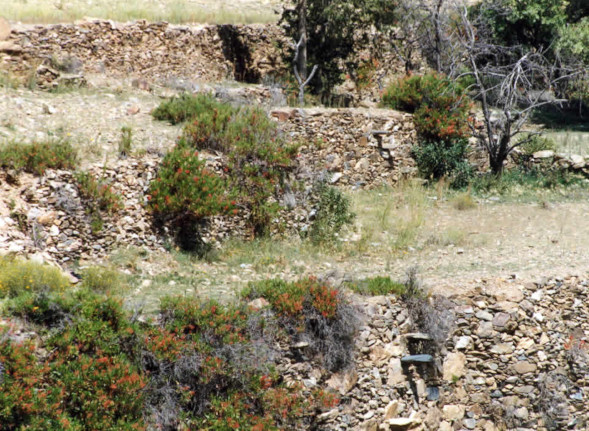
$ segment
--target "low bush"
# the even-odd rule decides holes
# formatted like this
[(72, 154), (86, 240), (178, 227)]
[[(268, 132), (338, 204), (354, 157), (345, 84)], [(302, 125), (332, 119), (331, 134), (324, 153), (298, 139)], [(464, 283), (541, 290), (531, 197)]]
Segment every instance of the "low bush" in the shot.
[(354, 355), (353, 350), (353, 340), (358, 327), (358, 317), (355, 309), (338, 289), (317, 281), (314, 277), (291, 283), (280, 280), (268, 280), (250, 284), (242, 293), (243, 298), (252, 299), (260, 297), (267, 299), (279, 319), (280, 325), (287, 331), (288, 335), (309, 343), (310, 349), (319, 356), (324, 366), (332, 371), (348, 367), (352, 364)]
[(212, 112), (215, 108), (219, 109), (218, 104), (213, 97), (209, 95), (201, 94), (194, 96), (185, 93), (178, 97), (173, 98), (160, 104), (158, 107), (153, 110), (152, 114), (155, 119), (162, 121), (168, 121), (173, 124), (177, 124), (194, 118), (200, 115)]
[(236, 215), (238, 211), (237, 204), (226, 181), (205, 166), (205, 162), (199, 158), (198, 152), (186, 145), (183, 139), (164, 157), (156, 178), (150, 185), (147, 197), (147, 205), (149, 209), (160, 223), (171, 223), (175, 231), (177, 242), (182, 248), (203, 255), (207, 253), (208, 247), (201, 239), (198, 228), (200, 223), (207, 217), (218, 215)]
[(448, 78), (439, 74), (432, 73), (424, 75), (413, 75), (402, 78), (388, 87), (383, 95), (382, 104), (387, 107), (413, 113), (416, 130), (421, 139), (429, 141), (446, 141), (464, 138), (468, 136), (468, 120), (471, 103), (461, 87), (453, 82)]
[(347, 287), (351, 290), (359, 294), (372, 296), (391, 295), (401, 296), (405, 294), (405, 284), (393, 280), (389, 277), (377, 276), (378, 277), (373, 277), (347, 284)]
[(533, 134), (525, 134), (518, 138), (517, 143), (523, 143), (518, 147), (523, 155), (529, 157), (535, 153), (541, 151), (547, 150), (556, 151), (557, 147), (556, 143), (553, 139), (541, 135)]
[(58, 268), (29, 261), (0, 257), (0, 298), (5, 297), (15, 297), (24, 293), (33, 293), (45, 291), (54, 292), (65, 292), (70, 285), (69, 281), (61, 272)]
[(308, 232), (308, 236), (314, 244), (326, 244), (334, 241), (341, 230), (344, 226), (352, 224), (356, 215), (350, 211), (350, 199), (336, 188), (321, 183), (318, 188), (318, 193), (319, 199), (315, 218), (312, 223)]
[[(10, 333), (0, 332), (0, 421), (6, 430), (27, 429), (128, 430), (191, 428), (196, 429), (246, 429), (269, 430), (307, 428), (317, 414), (336, 405), (338, 400), (333, 394), (317, 389), (310, 390), (300, 385), (286, 385), (274, 369), (283, 352), (275, 347), (278, 336), (292, 337), (286, 342), (293, 343), (299, 339), (297, 327), (306, 325), (306, 332), (315, 334), (314, 347), (323, 346), (323, 353), (331, 355), (351, 355), (351, 344), (342, 342), (357, 327), (350, 317), (344, 318), (351, 308), (334, 289), (308, 279), (291, 290), (305, 292), (304, 314), (284, 308), (279, 318), (290, 319), (292, 332), (280, 331), (279, 321), (265, 310), (251, 310), (243, 302), (230, 306), (209, 302), (203, 303), (187, 297), (163, 298), (159, 320), (146, 323), (137, 322), (116, 298), (90, 291), (90, 285), (62, 293), (47, 291), (20, 294), (9, 300), (4, 310), (34, 325), (44, 350), (42, 355), (34, 343), (17, 344)], [(100, 290), (113, 291), (118, 282), (102, 280)], [(333, 342), (339, 342), (338, 350), (334, 351)]]
[(15, 142), (6, 144), (0, 147), (0, 166), (20, 170), (38, 175), (43, 175), (46, 169), (71, 169), (75, 168), (77, 156), (75, 151), (71, 144), (67, 141), (47, 141), (43, 142), (36, 142), (29, 144), (17, 143)]
[(97, 293), (120, 293), (124, 291), (126, 287), (126, 283), (121, 273), (115, 269), (110, 267), (96, 266), (91, 266), (83, 270), (81, 274), (81, 279), (80, 288)]
[[(156, 110), (157, 118), (179, 119), (188, 120), (178, 146), (195, 150), (213, 150), (222, 152), (226, 156), (224, 169), (229, 187), (235, 191), (237, 204), (247, 210), (249, 224), (255, 235), (264, 235), (269, 233), (273, 220), (280, 208), (277, 197), (281, 190), (286, 172), (290, 170), (297, 147), (285, 143), (279, 134), (274, 123), (262, 109), (246, 107), (236, 108), (226, 103), (222, 103), (209, 96), (184, 96), (160, 105), (161, 111)], [(219, 196), (211, 193), (213, 201)], [(167, 112), (166, 116), (160, 112)]]
[(468, 147), (467, 141), (463, 139), (458, 140), (431, 142), (421, 142), (414, 146), (412, 152), (420, 173), (424, 178), (436, 180), (443, 178), (448, 178), (453, 188), (463, 188), (468, 184), (472, 175), (472, 169), (466, 159)]
[(585, 187), (585, 181), (583, 177), (565, 170), (545, 168), (538, 166), (526, 167), (518, 166), (511, 169), (505, 170), (500, 177), (491, 173), (474, 177), (471, 183), (472, 190), (477, 194), (492, 193), (504, 194), (516, 189), (521, 191), (522, 188), (531, 190), (538, 189), (554, 189), (578, 186)]
[(93, 175), (88, 172), (81, 171), (76, 173), (75, 177), (80, 196), (89, 204), (89, 212), (93, 213), (97, 211), (103, 211), (109, 213), (114, 213), (123, 208), (123, 200), (121, 195), (114, 191), (111, 185), (101, 179), (96, 179)]

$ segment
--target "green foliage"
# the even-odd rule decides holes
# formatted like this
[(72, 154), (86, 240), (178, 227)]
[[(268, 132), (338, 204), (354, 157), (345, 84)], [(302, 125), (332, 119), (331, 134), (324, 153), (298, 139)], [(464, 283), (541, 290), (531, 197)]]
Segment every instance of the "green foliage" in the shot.
[[(243, 302), (229, 307), (213, 302), (202, 303), (191, 298), (164, 298), (158, 323), (139, 324), (124, 310), (119, 300), (92, 292), (84, 286), (64, 293), (45, 291), (33, 293), (25, 292), (10, 300), (5, 310), (35, 325), (45, 350), (41, 355), (35, 344), (16, 344), (11, 334), (0, 333), (0, 423), (8, 430), (25, 429), (124, 430), (161, 428), (222, 429), (234, 428), (266, 430), (299, 429), (323, 409), (333, 408), (338, 401), (332, 394), (295, 385), (286, 387), (274, 370), (274, 359), (279, 352), (273, 350), (280, 328), (271, 316), (248, 308)], [(340, 340), (351, 327), (339, 328), (335, 323), (349, 324), (351, 320), (341, 321), (347, 306), (333, 289), (315, 282), (303, 282), (310, 301), (304, 305), (315, 310), (310, 316), (316, 336), (324, 335), (327, 327), (334, 333), (317, 340), (329, 344), (330, 340)], [(112, 291), (119, 285), (116, 280), (101, 280), (101, 290)], [(292, 334), (281, 331), (282, 336), (291, 337), (290, 343), (297, 341)], [(335, 310), (332, 301), (336, 296), (338, 300)], [(296, 326), (304, 321), (296, 318)]]
[(557, 151), (557, 146), (555, 141), (551, 138), (540, 135), (534, 134), (524, 134), (519, 137), (518, 142), (525, 142), (518, 147), (524, 156), (530, 156), (539, 151), (549, 150), (553, 151)]
[[(281, 21), (285, 26), (287, 40), (298, 42), (301, 36), (299, 32), (299, 19), (302, 14), (305, 18), (307, 31), (307, 44), (308, 72), (315, 65), (320, 66), (317, 75), (309, 84), (312, 92), (316, 94), (328, 95), (335, 86), (343, 82), (342, 65), (350, 71), (357, 70), (357, 61), (352, 57), (360, 37), (365, 41), (367, 32), (374, 24), (380, 27), (392, 24), (396, 21), (395, 7), (396, 2), (381, 0), (304, 0), (305, 9), (300, 6), (304, 3), (298, 0), (296, 7), (284, 8)], [(293, 58), (292, 51), (284, 49), (289, 63)]]
[[(256, 235), (266, 235), (269, 231), (272, 220), (280, 208), (276, 198), (282, 187), (284, 176), (291, 167), (298, 146), (286, 145), (277, 130), (275, 124), (264, 111), (258, 108), (243, 107), (237, 108), (225, 103), (218, 102), (209, 96), (185, 97), (183, 104), (190, 104), (190, 121), (186, 124), (182, 138), (176, 151), (189, 151), (188, 148), (214, 150), (222, 152), (226, 155), (226, 165), (224, 169), (227, 179), (226, 188), (236, 191), (236, 202), (226, 209), (235, 213), (235, 205), (246, 208), (249, 215), (249, 224)], [(157, 211), (167, 202), (155, 201), (169, 195), (170, 202), (174, 203), (168, 189), (189, 190), (184, 186), (176, 188), (174, 174), (163, 169), (161, 175), (168, 175), (164, 182), (166, 188), (154, 196), (151, 192), (152, 208)], [(202, 214), (196, 214), (199, 218), (223, 211), (227, 203), (217, 194), (212, 192), (205, 195), (211, 202), (199, 207)], [(170, 160), (180, 159), (184, 153), (172, 151)], [(213, 180), (211, 176), (208, 181), (215, 182), (215, 190), (221, 187), (222, 181)], [(200, 185), (194, 185), (195, 190), (200, 190)], [(195, 168), (200, 169), (196, 165), (197, 161), (192, 161)], [(186, 204), (181, 199), (177, 204)], [(164, 190), (167, 194), (161, 195)], [(184, 199), (184, 194), (179, 197)]]
[(99, 211), (104, 211), (108, 213), (115, 213), (123, 207), (122, 196), (113, 190), (111, 185), (101, 179), (97, 179), (88, 172), (82, 171), (76, 173), (75, 177), (80, 195), (86, 201), (89, 206), (90, 214)]
[(309, 230), (308, 234), (311, 241), (315, 244), (326, 244), (335, 241), (339, 233), (344, 226), (352, 224), (356, 215), (350, 211), (350, 199), (342, 193), (339, 189), (322, 184), (318, 188), (319, 201), (315, 218)]
[(472, 190), (478, 194), (492, 193), (505, 194), (514, 190), (520, 190), (524, 188), (532, 190), (541, 189), (556, 189), (577, 186), (585, 187), (582, 177), (566, 171), (558, 169), (548, 169), (537, 166), (530, 168), (518, 167), (504, 171), (501, 176), (491, 174), (474, 177), (471, 183)]
[(510, 0), (493, 0), (490, 5), (486, 5), (485, 12), (485, 20), (492, 30), (495, 40), (507, 46), (523, 45), (529, 47), (549, 47), (560, 30), (567, 23), (567, 8), (568, 2), (563, 0), (530, 0), (526, 1)]
[(466, 159), (468, 147), (468, 142), (463, 139), (452, 141), (428, 142), (421, 142), (413, 147), (413, 156), (416, 161), (419, 171), (425, 178), (437, 180), (448, 176), (452, 188), (461, 188), (467, 186), (472, 174), (472, 169)]
[(8, 296), (15, 297), (22, 293), (32, 293), (44, 291), (63, 292), (70, 286), (68, 279), (64, 276), (58, 268), (29, 261), (0, 257), (0, 298)]
[(416, 130), (421, 139), (435, 141), (439, 140), (448, 141), (468, 137), (468, 117), (471, 104), (462, 87), (443, 75), (431, 73), (424, 75), (413, 75), (402, 78), (388, 87), (383, 95), (382, 104), (387, 107), (413, 113)]
[[(177, 124), (211, 112), (214, 109), (219, 109), (219, 105), (212, 96), (205, 94), (199, 94), (195, 96), (185, 93), (180, 96), (161, 103), (158, 107), (153, 110), (152, 114), (155, 119), (162, 121), (168, 121), (173, 124)], [(229, 105), (226, 106), (230, 109)]]
[(371, 296), (392, 295), (400, 296), (404, 295), (406, 289), (404, 284), (393, 280), (389, 277), (377, 276), (375, 277), (369, 278), (348, 284), (347, 287), (358, 294)]
[(128, 127), (121, 127), (121, 136), (119, 141), (118, 150), (120, 156), (123, 157), (130, 155), (132, 146), (132, 129)]
[(71, 144), (67, 141), (47, 141), (43, 142), (36, 142), (29, 144), (17, 143), (15, 142), (6, 144), (0, 147), (0, 166), (6, 168), (11, 168), (39, 175), (43, 175), (46, 169), (73, 169), (76, 164), (76, 154)]
[(204, 161), (200, 159), (198, 153), (192, 149), (182, 139), (164, 158), (156, 178), (151, 184), (147, 197), (150, 210), (159, 217), (171, 217), (178, 220), (196, 220), (210, 216), (237, 211), (235, 205), (226, 192), (227, 185), (218, 175), (206, 168)]
[(121, 273), (115, 269), (110, 267), (96, 266), (92, 266), (82, 270), (80, 287), (91, 292), (100, 293), (119, 293), (125, 289), (125, 282)]
[(589, 64), (589, 17), (587, 17), (582, 19), (577, 23), (561, 27), (559, 32), (559, 36), (556, 43), (556, 50), (562, 57), (573, 59), (577, 59), (581, 61), (585, 64)]

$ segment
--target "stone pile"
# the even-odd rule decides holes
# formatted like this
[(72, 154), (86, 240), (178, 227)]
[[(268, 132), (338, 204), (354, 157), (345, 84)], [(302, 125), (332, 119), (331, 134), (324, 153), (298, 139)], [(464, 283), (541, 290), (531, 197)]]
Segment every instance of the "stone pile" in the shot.
[[(571, 277), (566, 279), (556, 278), (522, 286), (514, 283), (512, 293), (495, 295), (480, 288), (468, 296), (445, 301), (444, 306), (453, 310), (453, 329), (442, 346), (432, 347), (430, 334), (414, 332), (416, 326), (415, 317), (406, 304), (392, 296), (360, 299), (366, 319), (357, 339), (356, 368), (328, 376), (308, 364), (286, 364), (283, 369), (289, 380), (297, 380), (309, 388), (319, 386), (335, 390), (340, 396), (340, 406), (319, 415), (320, 428), (334, 430), (503, 430), (586, 430), (589, 426), (589, 280)], [(438, 317), (433, 310), (433, 328)]]
[(302, 171), (298, 174), (303, 178), (321, 175), (332, 184), (361, 188), (370, 188), (398, 182), (402, 178), (411, 176), (416, 172), (415, 163), (410, 154), (416, 135), (411, 115), (395, 111), (382, 109), (334, 109), (316, 108), (310, 109), (283, 108), (272, 110), (271, 115), (279, 122), (279, 127), (290, 140), (304, 144), (300, 149), (300, 164)]
[(171, 80), (184, 79), (194, 82), (232, 80), (246, 82), (259, 82), (262, 78), (278, 73), (283, 67), (275, 41), (279, 40), (282, 33), (276, 25), (223, 25), (190, 27), (140, 21), (126, 24), (118, 24), (111, 21), (94, 20), (71, 24), (62, 24), (12, 29), (11, 37), (0, 46), (0, 64), (3, 69), (22, 75), (30, 74), (30, 70), (37, 70), (38, 83), (41, 87), (50, 88), (56, 85), (59, 79), (79, 81), (85, 73), (103, 73), (115, 77), (131, 77), (143, 79), (143, 88), (149, 88), (149, 82), (165, 83)]
[(533, 154), (530, 160), (531, 163), (538, 166), (550, 166), (559, 170), (570, 171), (576, 173), (580, 173), (589, 178), (589, 161), (583, 156), (575, 154), (567, 155), (569, 154), (556, 153), (551, 150), (545, 150), (543, 151), (539, 151)]

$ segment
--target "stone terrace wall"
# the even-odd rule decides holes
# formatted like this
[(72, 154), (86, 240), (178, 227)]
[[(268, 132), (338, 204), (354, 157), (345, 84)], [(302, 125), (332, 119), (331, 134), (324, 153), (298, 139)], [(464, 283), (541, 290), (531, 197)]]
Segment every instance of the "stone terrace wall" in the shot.
[[(428, 334), (415, 333), (416, 324), (406, 304), (394, 297), (377, 297), (365, 299), (363, 309), (366, 319), (357, 342), (358, 355), (355, 370), (331, 376), (323, 376), (315, 369), (294, 364), (287, 366), (286, 374), (292, 377), (294, 372), (306, 386), (321, 385), (340, 391), (341, 405), (320, 415), (320, 429), (341, 430), (485, 430), (589, 430), (589, 280), (571, 277), (566, 279), (556, 278), (523, 286), (514, 283), (510, 294), (495, 295), (480, 288), (465, 298), (434, 298), (443, 319), (454, 321), (454, 329), (438, 355), (430, 350), (415, 351), (415, 341), (428, 343)], [(433, 330), (440, 315), (432, 313), (425, 319), (432, 318)], [(428, 354), (433, 354), (429, 365)]]
[[(324, 174), (332, 184), (351, 186), (355, 188), (366, 187), (370, 188), (386, 184), (392, 184), (415, 173), (415, 164), (410, 154), (416, 135), (411, 115), (395, 111), (382, 109), (307, 109), (285, 108), (272, 111), (271, 115), (278, 121), (279, 127), (289, 139), (303, 143), (301, 150), (301, 177)], [(378, 138), (373, 135), (373, 131), (380, 131)]]
[[(190, 27), (140, 21), (130, 24), (117, 24), (110, 21), (89, 21), (76, 24), (41, 26), (13, 30), (9, 41), (0, 48), (0, 66), (23, 74), (36, 67), (39, 75), (47, 76), (63, 74), (104, 73), (118, 77), (131, 77), (162, 81), (177, 79), (187, 79), (192, 81), (233, 79), (246, 82), (257, 82), (269, 73), (275, 73), (281, 68), (280, 55), (275, 43), (282, 35), (278, 27), (269, 25), (223, 25)], [(57, 70), (57, 65), (51, 61), (52, 57), (58, 60), (65, 70)]]

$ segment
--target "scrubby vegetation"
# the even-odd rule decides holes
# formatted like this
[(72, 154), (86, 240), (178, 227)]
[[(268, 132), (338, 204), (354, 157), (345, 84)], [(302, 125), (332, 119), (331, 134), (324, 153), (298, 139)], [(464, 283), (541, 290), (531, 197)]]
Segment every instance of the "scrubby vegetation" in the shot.
[(317, 245), (333, 243), (344, 226), (352, 224), (355, 215), (350, 209), (350, 201), (340, 190), (322, 183), (319, 184), (317, 193), (319, 197), (315, 218), (308, 232), (308, 236), (313, 243)]
[(0, 166), (4, 168), (8, 168), (25, 171), (37, 175), (43, 175), (46, 169), (75, 169), (77, 159), (76, 152), (70, 142), (66, 141), (53, 141), (34, 142), (29, 144), (17, 142), (9, 143), (0, 146)]
[(31, 341), (17, 341), (9, 327), (2, 329), (0, 337), (0, 421), (6, 429), (145, 429), (153, 428), (174, 429), (181, 425), (201, 429), (220, 429), (237, 428), (266, 430), (291, 429), (310, 424), (317, 413), (336, 404), (338, 399), (330, 392), (285, 384), (275, 367), (288, 346), (304, 340), (317, 360), (330, 370), (337, 370), (350, 365), (353, 357), (353, 338), (358, 327), (357, 312), (341, 292), (314, 279), (288, 283), (276, 280), (250, 285), (243, 295), (244, 299), (267, 298), (270, 307), (259, 309), (248, 307), (244, 301), (229, 305), (183, 297), (163, 298), (157, 321), (139, 322), (114, 294), (120, 291), (120, 278), (110, 270), (91, 268), (83, 272), (81, 286), (72, 288), (57, 270), (37, 264), (2, 259), (2, 292), (5, 298), (2, 314), (11, 316), (19, 326), (30, 324), (40, 337), (39, 346)]
[[(286, 173), (291, 169), (297, 147), (286, 143), (277, 132), (275, 125), (262, 109), (245, 107), (236, 108), (226, 103), (219, 102), (209, 95), (185, 96), (161, 104), (154, 112), (155, 118), (173, 121), (186, 121), (183, 135), (176, 147), (167, 157), (150, 194), (150, 207), (160, 214), (175, 213), (179, 206), (184, 208), (188, 197), (193, 203), (184, 209), (200, 218), (225, 212), (236, 213), (240, 207), (246, 211), (249, 225), (255, 235), (264, 235), (270, 232), (272, 221), (279, 211), (278, 197), (282, 189)], [(225, 156), (222, 174), (208, 171), (198, 159), (197, 150), (212, 150), (222, 152)], [(186, 183), (185, 178), (197, 181)], [(187, 166), (179, 167), (180, 161)], [(230, 192), (221, 192), (222, 188)], [(198, 210), (203, 214), (194, 214)], [(175, 170), (172, 174), (171, 165)], [(169, 202), (161, 201), (167, 198)]]
[(412, 75), (400, 79), (388, 87), (382, 97), (382, 105), (412, 113), (419, 140), (412, 151), (420, 172), (425, 178), (437, 180), (446, 177), (450, 178), (451, 185), (456, 188), (461, 188), (467, 185), (472, 175), (472, 169), (467, 160), (469, 127), (468, 126), (471, 102), (460, 85), (439, 74), (432, 73), (424, 75)]

